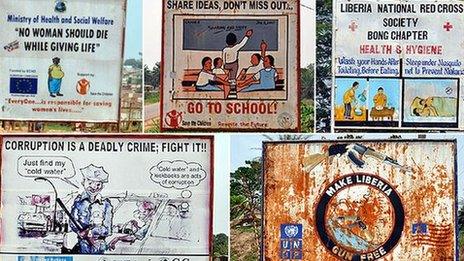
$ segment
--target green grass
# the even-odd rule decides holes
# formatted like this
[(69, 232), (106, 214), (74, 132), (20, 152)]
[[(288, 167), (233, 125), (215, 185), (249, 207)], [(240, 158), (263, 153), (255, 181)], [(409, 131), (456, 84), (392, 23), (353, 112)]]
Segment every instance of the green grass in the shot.
[(313, 100), (305, 99), (301, 101), (301, 132), (304, 133), (311, 133), (313, 132), (314, 124), (314, 104)]
[(50, 123), (46, 123), (44, 127), (44, 132), (73, 132), (73, 128), (72, 124), (68, 124)]
[(159, 92), (155, 92), (153, 93), (146, 93), (145, 96), (144, 101), (145, 99), (145, 105), (153, 104), (161, 102), (160, 101), (160, 94)]
[(251, 261), (259, 260), (260, 253), (248, 253), (244, 255), (246, 256), (237, 256), (239, 255), (232, 254), (231, 259), (232, 261), (239, 260), (239, 258), (242, 258), (242, 260)]
[(151, 128), (145, 129), (145, 133), (160, 133), (160, 123), (159, 119), (156, 119), (151, 122), (153, 122), (153, 126), (149, 127)]

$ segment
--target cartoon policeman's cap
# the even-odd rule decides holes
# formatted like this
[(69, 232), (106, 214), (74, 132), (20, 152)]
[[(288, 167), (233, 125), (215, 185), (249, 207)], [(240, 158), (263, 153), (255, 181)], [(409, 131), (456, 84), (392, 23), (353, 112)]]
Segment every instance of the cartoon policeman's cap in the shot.
[(84, 179), (92, 181), (97, 181), (101, 182), (106, 183), (108, 182), (108, 178), (109, 174), (105, 171), (103, 167), (98, 167), (92, 164), (84, 168), (81, 168), (80, 170), (84, 178)]

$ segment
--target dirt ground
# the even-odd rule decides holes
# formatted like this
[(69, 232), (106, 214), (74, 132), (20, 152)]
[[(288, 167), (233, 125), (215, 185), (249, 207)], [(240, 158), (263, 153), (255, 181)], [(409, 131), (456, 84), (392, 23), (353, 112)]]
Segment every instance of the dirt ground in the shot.
[(240, 228), (238, 229), (231, 229), (231, 261), (252, 261), (259, 260), (259, 246), (256, 240), (253, 230)]

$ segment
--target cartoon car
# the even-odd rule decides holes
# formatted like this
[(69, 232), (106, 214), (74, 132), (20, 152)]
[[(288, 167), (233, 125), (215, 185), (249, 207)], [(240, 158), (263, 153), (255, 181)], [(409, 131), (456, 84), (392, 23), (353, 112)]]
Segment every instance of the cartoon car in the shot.
[[(120, 196), (108, 197), (114, 207), (113, 211), (112, 234), (105, 239), (108, 246), (106, 253), (117, 254), (155, 254), (160, 251), (160, 254), (170, 252), (170, 248), (181, 249), (188, 249), (191, 244), (190, 239), (191, 231), (190, 224), (191, 212), (189, 199), (169, 199), (167, 195), (154, 197), (149, 197), (125, 194), (124, 196)], [(77, 235), (73, 232), (64, 234), (63, 247), (66, 249), (71, 250), (76, 243)], [(154, 245), (157, 249), (152, 249)]]
[(37, 234), (37, 232), (42, 235), (45, 235), (47, 231), (47, 217), (45, 214), (41, 213), (23, 213), (19, 215), (18, 220), (18, 225), (19, 233), (22, 235), (26, 235), (31, 233)]
[[(158, 249), (164, 248), (164, 250), (173, 246), (177, 248), (181, 245), (188, 247), (190, 236), (189, 220), (190, 216), (190, 203), (188, 199), (178, 199), (156, 198), (133, 196), (128, 196), (119, 202), (114, 210), (113, 225), (113, 235), (108, 240), (108, 242), (117, 241), (110, 253), (117, 254), (151, 254), (157, 251), (149, 248), (156, 245)], [(142, 204), (148, 205), (154, 211), (146, 212), (150, 215), (143, 215), (144, 222), (139, 218), (133, 218), (140, 214)]]

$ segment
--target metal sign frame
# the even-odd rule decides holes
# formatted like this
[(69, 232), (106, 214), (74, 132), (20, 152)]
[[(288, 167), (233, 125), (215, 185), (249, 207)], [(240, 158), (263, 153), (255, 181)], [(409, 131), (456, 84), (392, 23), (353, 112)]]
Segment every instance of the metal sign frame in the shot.
[[(457, 141), (456, 139), (435, 139), (430, 139), (351, 139), (331, 139), (325, 140), (321, 139), (315, 140), (289, 141), (263, 141), (262, 160), (262, 170), (261, 175), (262, 185), (261, 189), (262, 193), (261, 212), (262, 212), (261, 229), (260, 256), (260, 260), (266, 260), (266, 250), (265, 248), (266, 242), (264, 242), (266, 235), (266, 218), (268, 215), (275, 216), (277, 213), (267, 213), (265, 208), (266, 204), (266, 191), (267, 181), (266, 177), (267, 169), (267, 152), (268, 146), (281, 145), (295, 145), (304, 146), (314, 144), (323, 144), (358, 143), (380, 142), (385, 143), (411, 143), (415, 144), (426, 143), (441, 143), (445, 142), (453, 144), (454, 148), (453, 158), (454, 156), (454, 168), (453, 179), (454, 177), (453, 199), (454, 203), (453, 208), (454, 228), (453, 229), (455, 235), (454, 254), (455, 259), (458, 260), (459, 256), (458, 237), (459, 237), (458, 224), (458, 174)], [(316, 214), (316, 209), (311, 210), (315, 216), (311, 218), (315, 220)], [(345, 174), (338, 177), (339, 178), (346, 176), (351, 174)], [(312, 224), (316, 230), (317, 226), (314, 222)], [(362, 172), (353, 172), (351, 175), (358, 173), (362, 174)], [(322, 200), (320, 195), (317, 198), (318, 201)], [(315, 203), (317, 202), (311, 202), (311, 209)], [(391, 254), (393, 250), (391, 250), (387, 255)], [(304, 256), (302, 260), (306, 260)], [(318, 238), (319, 242), (322, 239)]]
[[(167, 17), (167, 0), (163, 0), (162, 29), (162, 47), (160, 76), (160, 128), (161, 132), (184, 132), (189, 131), (212, 132), (286, 132), (300, 132), (301, 128), (301, 86), (300, 49), (300, 39), (301, 35), (300, 30), (300, 10), (301, 12), (300, 0), (294, 0), (297, 6), (297, 12), (296, 33), (297, 37), (296, 42), (297, 48), (296, 52), (297, 76), (297, 84), (296, 88), (297, 98), (297, 108), (295, 108), (297, 113), (296, 117), (297, 125), (296, 129), (272, 128), (267, 129), (259, 128), (213, 128), (191, 127), (183, 127), (179, 129), (167, 128), (164, 121), (165, 117), (164, 102), (165, 104), (165, 96), (169, 89), (165, 85), (165, 78), (166, 68), (166, 47), (166, 32), (170, 32), (171, 28), (165, 28)], [(287, 97), (293, 94), (291, 93), (287, 93)], [(247, 99), (243, 101), (248, 101), (251, 99)]]
[[(102, 256), (132, 256), (130, 257), (143, 256), (163, 257), (170, 256), (179, 256), (199, 258), (202, 257), (211, 257), (213, 252), (213, 243), (214, 235), (213, 231), (214, 213), (214, 169), (215, 149), (214, 151), (215, 141), (214, 136), (206, 135), (142, 135), (138, 134), (134, 135), (100, 135), (96, 134), (90, 135), (63, 135), (59, 134), (57, 135), (53, 134), (49, 135), (34, 134), (26, 135), (6, 134), (0, 136), (0, 205), (2, 205), (2, 200), (3, 193), (1, 189), (3, 182), (3, 169), (2, 165), (3, 157), (3, 144), (5, 138), (21, 138), (25, 140), (32, 138), (46, 138), (48, 139), (53, 138), (57, 139), (62, 138), (74, 138), (75, 140), (84, 139), (101, 139), (140, 140), (142, 141), (147, 140), (163, 140), (170, 141), (184, 139), (204, 140), (210, 143), (209, 146), (210, 158), (209, 171), (210, 175), (209, 180), (210, 184), (209, 189), (210, 194), (209, 199), (210, 206), (209, 207), (209, 237), (208, 248), (209, 252), (207, 255), (193, 254), (195, 255), (184, 254), (180, 255), (170, 254), (165, 255), (161, 254), (108, 254), (106, 253)], [(66, 254), (37, 253), (5, 252), (0, 252), (0, 254), (11, 255), (9, 254), (18, 255), (51, 255), (55, 256), (66, 255)], [(0, 222), (0, 232), (2, 229), (2, 222)], [(2, 243), (2, 239), (0, 236), (0, 246)], [(80, 256), (75, 256), (76, 258)]]

